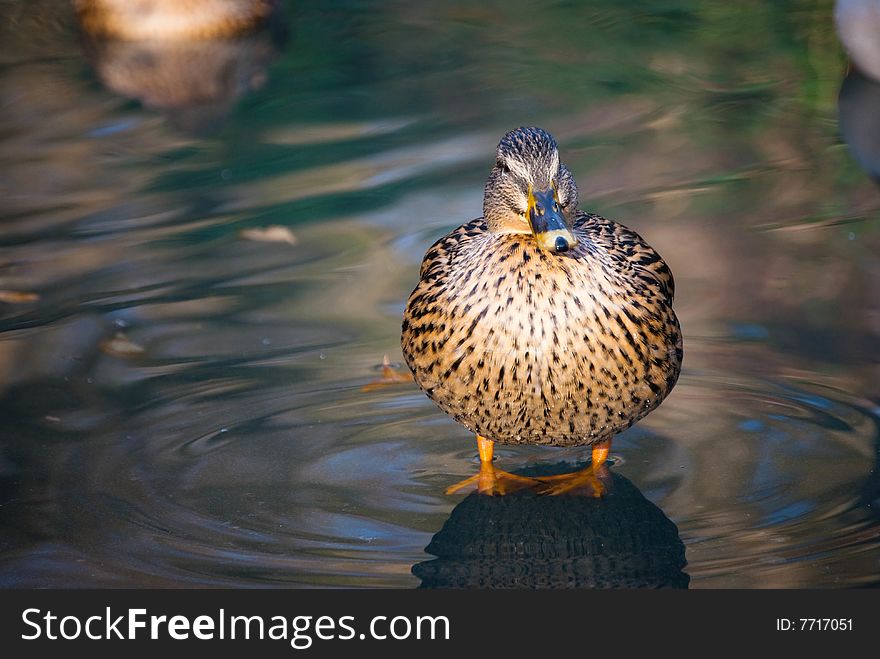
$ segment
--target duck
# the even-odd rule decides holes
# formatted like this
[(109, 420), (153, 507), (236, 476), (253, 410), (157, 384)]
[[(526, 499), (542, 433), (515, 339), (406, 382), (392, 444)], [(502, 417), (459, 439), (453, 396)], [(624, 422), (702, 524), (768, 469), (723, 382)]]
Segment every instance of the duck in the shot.
[[(683, 345), (681, 326), (673, 309), (674, 277), (661, 255), (632, 229), (596, 214), (578, 210), (578, 188), (570, 171), (561, 160), (556, 140), (547, 130), (532, 126), (513, 129), (500, 140), (484, 191), (482, 216), (452, 230), (428, 248), (419, 270), (419, 279), (405, 306), (401, 331), (402, 355), (418, 387), (442, 410), (476, 436), (480, 467), (479, 473), (446, 489), (450, 495), (474, 484), (481, 494), (502, 495), (523, 489), (551, 495), (582, 491), (601, 498), (613, 437), (656, 409), (672, 390), (681, 372)], [(494, 468), (494, 445), (590, 446), (589, 466), (571, 473), (535, 479)]]
[(186, 135), (205, 137), (218, 131), (241, 97), (262, 87), (268, 79), (268, 66), (277, 56), (285, 35), (277, 20), (276, 1), (270, 0), (75, 0), (81, 32), (83, 53), (104, 87), (117, 95), (140, 102), (146, 108), (159, 111), (173, 128)]
[(876, 0), (836, 0), (834, 11), (834, 20), (839, 38), (855, 68), (876, 82), (880, 83), (880, 3)]
[(73, 0), (80, 24), (86, 33), (92, 36), (125, 40), (187, 40), (212, 39), (233, 36), (255, 28), (265, 21), (275, 11), (276, 0)]

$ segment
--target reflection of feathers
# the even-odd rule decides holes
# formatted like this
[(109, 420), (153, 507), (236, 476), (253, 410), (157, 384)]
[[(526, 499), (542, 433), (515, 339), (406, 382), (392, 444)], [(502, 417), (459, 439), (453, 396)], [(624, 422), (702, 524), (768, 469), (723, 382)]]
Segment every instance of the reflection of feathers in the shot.
[(103, 83), (116, 94), (139, 100), (147, 107), (177, 113), (192, 111), (197, 115), (191, 123), (197, 128), (211, 122), (215, 115), (222, 118), (242, 95), (260, 87), (266, 78), (265, 70), (275, 55), (275, 49), (267, 33), (259, 32), (241, 38), (176, 42), (97, 40), (87, 42), (87, 53)]
[(876, 181), (880, 182), (880, 83), (863, 75), (857, 70), (851, 70), (841, 86), (838, 98), (838, 115), (840, 132), (850, 151), (862, 168), (868, 172)]
[(601, 500), (580, 496), (540, 496), (524, 491), (501, 497), (492, 497), (473, 494), (457, 505), (443, 527), (425, 550), (438, 558), (415, 565), (411, 572), (421, 579), (423, 588), (686, 588), (690, 577), (681, 570), (686, 565), (685, 551), (676, 526), (659, 508), (645, 498), (631, 482), (617, 474), (612, 474), (609, 494)]

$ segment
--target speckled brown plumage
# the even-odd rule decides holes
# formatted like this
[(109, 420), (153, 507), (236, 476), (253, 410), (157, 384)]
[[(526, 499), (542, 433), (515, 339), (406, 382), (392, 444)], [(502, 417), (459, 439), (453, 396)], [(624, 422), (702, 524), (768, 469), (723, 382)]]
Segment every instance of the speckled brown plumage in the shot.
[[(675, 385), (682, 362), (682, 337), (673, 308), (674, 276), (657, 252), (631, 229), (602, 217), (575, 210), (577, 191), (565, 167), (550, 157), (535, 165), (532, 155), (553, 138), (539, 129), (519, 129), (530, 132), (523, 138), (516, 130), (504, 138), (510, 143), (524, 142), (526, 146), (513, 148), (517, 162), (511, 163), (499, 146), (498, 161), (487, 186), (485, 215), (453, 230), (429, 248), (422, 263), (419, 281), (407, 303), (402, 330), (402, 352), (418, 384), (438, 406), (471, 431), (500, 443), (580, 445), (606, 440), (655, 409)], [(523, 215), (523, 197), (545, 174), (560, 191), (556, 197), (576, 245), (558, 253), (541, 246), (535, 234), (516, 223)]]

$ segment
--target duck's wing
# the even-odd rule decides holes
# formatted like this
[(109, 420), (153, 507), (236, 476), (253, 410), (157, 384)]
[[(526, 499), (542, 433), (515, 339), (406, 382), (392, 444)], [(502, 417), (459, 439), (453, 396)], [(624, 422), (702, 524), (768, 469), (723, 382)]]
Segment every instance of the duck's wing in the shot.
[(427, 250), (420, 268), (420, 280), (425, 281), (434, 281), (449, 271), (450, 263), (461, 248), (472, 240), (485, 234), (488, 230), (488, 226), (483, 218), (477, 218), (455, 229), (438, 240)]
[(575, 228), (587, 233), (594, 244), (613, 260), (617, 261), (619, 267), (632, 269), (636, 275), (660, 290), (669, 304), (673, 302), (675, 285), (672, 272), (658, 252), (641, 237), (638, 233), (623, 225), (594, 214), (580, 212), (575, 223)]

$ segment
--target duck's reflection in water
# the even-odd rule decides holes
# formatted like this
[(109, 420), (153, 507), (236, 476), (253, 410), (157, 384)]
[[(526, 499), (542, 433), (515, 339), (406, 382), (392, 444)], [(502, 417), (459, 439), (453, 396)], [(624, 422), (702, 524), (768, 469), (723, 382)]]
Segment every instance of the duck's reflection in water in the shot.
[[(580, 495), (541, 496), (529, 491), (520, 491), (501, 497), (472, 494), (459, 503), (425, 550), (437, 558), (414, 565), (411, 572), (421, 580), (421, 588), (686, 588), (690, 578), (683, 570), (686, 564), (685, 549), (675, 524), (625, 477), (610, 471), (606, 479), (607, 492), (602, 498)], [(545, 466), (528, 472), (530, 476), (544, 476), (561, 470)]]
[(838, 112), (840, 133), (853, 156), (862, 168), (876, 181), (880, 184), (880, 83), (868, 77), (855, 68), (851, 68), (843, 82), (838, 97)]

